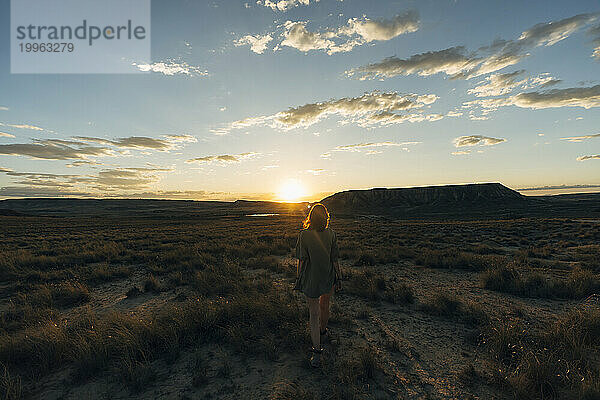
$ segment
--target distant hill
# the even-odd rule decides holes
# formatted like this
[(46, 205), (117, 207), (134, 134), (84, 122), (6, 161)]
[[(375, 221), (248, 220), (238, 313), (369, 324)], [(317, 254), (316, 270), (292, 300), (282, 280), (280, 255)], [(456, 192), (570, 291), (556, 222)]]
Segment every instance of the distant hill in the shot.
[(515, 218), (531, 216), (545, 216), (550, 217), (588, 215), (597, 215), (600, 205), (600, 194), (591, 194), (584, 198), (580, 196), (525, 196), (499, 183), (435, 186), (404, 188), (377, 188), (366, 190), (352, 190), (340, 192), (327, 197), (321, 201), (335, 215), (359, 214), (364, 215), (385, 215), (409, 219), (448, 218), (468, 219), (475, 218)]
[(523, 201), (524, 196), (513, 190), (506, 187), (499, 183), (487, 183), (483, 184), (474, 184), (418, 187), (408, 188), (377, 188), (366, 190), (352, 190), (336, 193), (320, 201), (329, 208), (337, 210), (370, 210), (406, 207), (425, 206), (446, 206), (456, 204), (475, 204), (483, 202), (506, 202)]

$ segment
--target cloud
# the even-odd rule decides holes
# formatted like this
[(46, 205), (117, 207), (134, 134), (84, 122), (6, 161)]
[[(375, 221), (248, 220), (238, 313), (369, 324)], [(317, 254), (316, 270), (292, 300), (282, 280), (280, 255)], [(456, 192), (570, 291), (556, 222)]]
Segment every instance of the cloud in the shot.
[[(109, 156), (116, 156), (117, 152), (109, 147), (143, 149), (149, 149), (162, 151), (166, 151), (176, 147), (176, 143), (184, 141), (188, 142), (197, 140), (189, 135), (164, 135), (165, 139), (161, 139), (146, 137), (130, 137), (118, 138), (113, 140), (91, 137), (73, 137), (73, 140), (57, 139), (33, 139), (33, 143), (25, 144), (12, 144), (0, 145), (0, 154), (8, 155), (27, 156), (39, 159), (66, 160), (75, 159), (84, 160), (90, 157)], [(88, 143), (95, 143), (105, 146), (92, 146)]]
[(9, 108), (4, 106), (0, 106), (0, 111), (8, 111), (9, 109)]
[(244, 160), (256, 157), (260, 153), (252, 152), (244, 152), (246, 153), (237, 154), (229, 155), (231, 154), (219, 155), (213, 155), (201, 157), (196, 158), (187, 160), (186, 163), (211, 163), (215, 162), (226, 163), (237, 163)]
[(140, 71), (147, 72), (154, 72), (163, 74), (169, 76), (177, 75), (198, 76), (204, 76), (209, 75), (207, 71), (195, 66), (192, 66), (185, 62), (177, 62), (172, 60), (168, 60), (164, 62), (155, 62), (151, 64), (142, 64), (132, 63), (133, 66), (137, 67)]
[(160, 173), (171, 171), (173, 169), (156, 167), (151, 168), (145, 167), (132, 167), (130, 168), (122, 168), (104, 169), (93, 175), (61, 174), (22, 172), (17, 172), (1, 168), (0, 171), (11, 177), (20, 179), (12, 183), (20, 186), (10, 187), (9, 193), (3, 188), (4, 195), (18, 196), (25, 195), (34, 195), (37, 190), (40, 194), (73, 195), (103, 195), (107, 192), (121, 192), (132, 190), (138, 190), (158, 181)]
[(529, 92), (520, 93), (509, 97), (499, 98), (480, 99), (463, 103), (463, 107), (481, 107), (486, 114), (500, 107), (513, 105), (523, 108), (537, 109), (567, 107), (582, 107), (587, 109), (600, 106), (600, 85), (589, 87), (581, 87)]
[(493, 74), (487, 77), (484, 82), (480, 82), (479, 86), (472, 89), (469, 89), (467, 93), (473, 94), (477, 97), (496, 96), (508, 93), (520, 85), (524, 84), (525, 80), (517, 81), (517, 77), (523, 74), (524, 70), (519, 70), (511, 73), (499, 74)]
[(600, 188), (600, 185), (588, 184), (581, 184), (579, 185), (551, 185), (535, 187), (530, 187), (517, 189), (515, 190), (522, 191), (532, 191), (549, 190), (572, 189), (579, 189), (596, 188)]
[(368, 149), (384, 147), (405, 147), (411, 145), (420, 144), (421, 142), (414, 141), (408, 142), (403, 142), (399, 143), (395, 142), (386, 141), (384, 142), (376, 142), (362, 143), (347, 145), (343, 145), (335, 147), (332, 151), (343, 151), (358, 152), (365, 149)]
[[(299, 5), (304, 5), (308, 6), (311, 2), (311, 0), (277, 0), (273, 1), (269, 0), (257, 0), (257, 4), (265, 6), (270, 8), (275, 11), (285, 11), (291, 8), (296, 7)], [(319, 2), (319, 0), (312, 0), (312, 4)]]
[(547, 73), (544, 73), (532, 78), (517, 79), (524, 73), (524, 70), (519, 70), (510, 73), (498, 74), (493, 74), (487, 77), (474, 88), (468, 90), (468, 94), (473, 94), (477, 97), (497, 96), (506, 94), (511, 92), (515, 89), (519, 87), (524, 89), (528, 89), (536, 87), (540, 87), (544, 88), (556, 84), (560, 82), (560, 80), (554, 78)]
[(597, 14), (583, 14), (557, 21), (539, 24), (523, 32), (518, 40), (496, 40), (492, 44), (480, 48), (476, 51), (467, 51), (464, 46), (456, 46), (441, 50), (426, 52), (414, 55), (406, 59), (401, 59), (397, 57), (389, 57), (380, 62), (371, 64), (348, 71), (349, 76), (358, 75), (359, 79), (388, 78), (400, 75), (407, 75), (416, 74), (422, 76), (428, 76), (443, 73), (453, 78), (467, 79), (494, 72), (515, 64), (528, 56), (527, 50), (540, 46), (550, 46), (564, 39), (584, 26), (592, 22), (597, 18)]
[(561, 138), (561, 140), (566, 140), (572, 142), (580, 142), (587, 139), (600, 138), (600, 133), (596, 134), (580, 136), (568, 137)]
[(254, 35), (256, 36), (248, 35), (244, 36), (241, 38), (234, 41), (234, 46), (239, 46), (250, 45), (250, 49), (255, 53), (259, 54), (263, 54), (266, 49), (268, 44), (273, 40), (272, 36), (268, 34), (262, 36), (260, 35)]
[(419, 29), (419, 17), (417, 11), (408, 11), (403, 14), (399, 14), (390, 19), (371, 20), (366, 17), (348, 19), (347, 24), (336, 29), (325, 30), (321, 32), (313, 32), (306, 29), (307, 21), (287, 21), (283, 24), (284, 32), (280, 35), (283, 39), (274, 49), (278, 50), (283, 46), (291, 47), (304, 52), (315, 50), (324, 50), (329, 54), (351, 51), (354, 47), (375, 41), (387, 41), (403, 34), (414, 32)]
[(4, 126), (19, 129), (23, 129), (39, 131), (43, 131), (46, 129), (37, 126), (26, 124), (10, 124), (0, 123), (0, 126)]
[(112, 156), (113, 154), (107, 147), (81, 146), (74, 147), (62, 144), (50, 142), (41, 142), (43, 143), (23, 144), (12, 144), (0, 145), (0, 154), (4, 155), (27, 156), (37, 159), (67, 160), (72, 159), (84, 159), (90, 156)]
[(558, 21), (543, 23), (538, 24), (521, 34), (519, 40), (533, 46), (551, 46), (567, 38), (568, 36), (587, 24), (592, 22), (597, 19), (598, 13), (593, 14), (581, 14)]
[(598, 155), (591, 155), (581, 156), (577, 158), (577, 161), (583, 161), (593, 159), (600, 159), (600, 154)]
[(182, 141), (182, 138), (186, 138), (186, 141), (190, 141), (191, 136), (185, 135), (164, 135), (172, 140), (166, 140), (148, 137), (138, 137), (134, 136), (130, 137), (118, 138), (113, 140), (91, 137), (76, 136), (73, 138), (86, 142), (88, 142), (109, 145), (122, 148), (141, 148), (159, 150), (167, 150), (173, 148), (173, 142)]
[(346, 27), (341, 27), (338, 31), (338, 35), (344, 35), (349, 36), (358, 35), (367, 43), (374, 41), (388, 41), (400, 35), (417, 31), (419, 28), (419, 17), (416, 11), (411, 10), (387, 20), (383, 19), (377, 20), (371, 20), (367, 18), (360, 19), (356, 18), (349, 19)]
[(181, 135), (173, 134), (168, 134), (166, 135), (162, 135), (165, 137), (169, 140), (175, 142), (197, 142), (197, 140), (194, 136), (190, 135), (184, 135), (186, 134)]
[(463, 136), (455, 138), (453, 142), (456, 147), (464, 147), (469, 146), (482, 145), (487, 146), (494, 145), (507, 141), (503, 138), (497, 138), (489, 137), (478, 135), (471, 135), (469, 136)]
[(536, 109), (562, 107), (582, 107), (587, 109), (600, 106), (600, 84), (592, 87), (586, 87), (559, 89), (555, 89), (542, 92), (537, 92), (521, 93), (515, 96), (511, 97), (512, 103), (518, 107)]
[(77, 197), (87, 197), (89, 193), (77, 191), (69, 191), (58, 188), (31, 187), (15, 186), (6, 186), (4, 187), (0, 187), (0, 198), (5, 197)]
[(471, 154), (471, 151), (469, 150), (460, 150), (462, 151), (457, 151), (450, 153), (453, 155), (466, 155)]
[(416, 94), (399, 94), (395, 92), (385, 92), (373, 91), (357, 97), (347, 97), (314, 103), (310, 103), (266, 116), (251, 117), (236, 121), (223, 128), (218, 129), (219, 134), (225, 134), (233, 129), (241, 129), (256, 126), (267, 126), (284, 131), (297, 128), (305, 128), (331, 116), (344, 117), (344, 123), (352, 122), (364, 126), (379, 124), (384, 125), (393, 123), (429, 121), (441, 119), (444, 115), (436, 114), (427, 115), (419, 113), (399, 114), (398, 113), (420, 109), (435, 102), (439, 98), (433, 94), (420, 95)]
[(406, 75), (417, 74), (421, 76), (427, 76), (436, 74), (441, 72), (452, 76), (459, 74), (463, 71), (473, 69), (476, 65), (480, 64), (480, 60), (465, 54), (465, 47), (458, 46), (438, 51), (432, 51), (414, 55), (407, 59), (400, 59), (396, 57), (389, 57), (380, 62), (371, 64), (346, 72), (351, 76), (357, 73), (362, 75), (360, 79), (377, 78), (387, 78), (399, 75)]
[(331, 52), (331, 48), (335, 48), (335, 43), (331, 40), (327, 39), (324, 35), (315, 32), (311, 32), (306, 29), (306, 22), (297, 22), (287, 21), (284, 25), (286, 30), (283, 35), (284, 39), (280, 44), (280, 46), (285, 46), (292, 47), (304, 52), (312, 50), (327, 49)]
[(15, 138), (15, 136), (11, 134), (3, 132), (0, 132), (0, 137), (4, 137)]
[(95, 166), (100, 165), (104, 165), (101, 163), (89, 160), (78, 160), (76, 161), (71, 162), (68, 164), (66, 164), (66, 167), (70, 168), (82, 166), (87, 165), (93, 165)]
[(145, 187), (151, 183), (158, 181), (158, 176), (154, 174), (152, 170), (126, 169), (111, 169), (105, 170), (99, 172), (97, 177), (92, 182), (99, 187), (117, 188), (124, 189), (135, 189)]
[(305, 173), (314, 175), (316, 176), (321, 175), (326, 172), (326, 170), (321, 168), (316, 168), (318, 169), (309, 169), (304, 171)]
[(592, 42), (594, 47), (594, 52), (593, 50), (592, 57), (593, 57), (599, 60), (600, 60), (600, 24), (593, 27), (588, 30), (588, 34), (592, 36), (593, 38)]

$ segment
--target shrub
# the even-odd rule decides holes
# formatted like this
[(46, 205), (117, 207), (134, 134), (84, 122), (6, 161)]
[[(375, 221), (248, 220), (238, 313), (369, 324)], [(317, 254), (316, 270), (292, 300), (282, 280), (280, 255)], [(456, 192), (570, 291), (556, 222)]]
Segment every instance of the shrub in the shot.
[(481, 276), (483, 287), (487, 289), (528, 297), (555, 298), (574, 298), (576, 299), (586, 297), (600, 290), (600, 282), (596, 276), (592, 272), (576, 267), (568, 274), (567, 278), (562, 280), (555, 278), (545, 277), (537, 273), (523, 274), (513, 265), (500, 265), (495, 268), (485, 271)]
[(143, 287), (145, 292), (152, 292), (157, 293), (161, 291), (162, 290), (162, 286), (159, 281), (155, 276), (151, 274), (145, 282)]
[(372, 266), (376, 265), (376, 260), (374, 255), (370, 253), (361, 253), (357, 260), (355, 261), (354, 266)]
[(462, 301), (454, 295), (441, 292), (442, 293), (437, 293), (427, 302), (421, 305), (422, 310), (433, 315), (456, 318), (463, 322), (475, 325), (482, 325), (488, 322), (489, 318), (480, 306), (474, 303)]
[(491, 324), (484, 335), (487, 348), (502, 366), (500, 370), (503, 378), (513, 389), (516, 397), (522, 399), (596, 398), (600, 384), (600, 373), (597, 362), (599, 354), (597, 344), (600, 340), (600, 311), (596, 308), (576, 309), (566, 314), (550, 325), (539, 330), (526, 330), (522, 326), (502, 321)]
[(402, 283), (402, 284), (392, 286), (385, 291), (385, 300), (395, 304), (406, 304), (414, 302), (414, 294), (412, 288), (406, 284)]

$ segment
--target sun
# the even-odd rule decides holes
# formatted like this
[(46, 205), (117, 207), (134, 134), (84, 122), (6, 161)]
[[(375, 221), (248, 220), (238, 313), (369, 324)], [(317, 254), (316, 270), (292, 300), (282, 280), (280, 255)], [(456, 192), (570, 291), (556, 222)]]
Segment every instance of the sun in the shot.
[(289, 202), (299, 201), (302, 197), (306, 196), (306, 192), (301, 182), (295, 179), (290, 179), (283, 183), (278, 193), (278, 196), (281, 200)]

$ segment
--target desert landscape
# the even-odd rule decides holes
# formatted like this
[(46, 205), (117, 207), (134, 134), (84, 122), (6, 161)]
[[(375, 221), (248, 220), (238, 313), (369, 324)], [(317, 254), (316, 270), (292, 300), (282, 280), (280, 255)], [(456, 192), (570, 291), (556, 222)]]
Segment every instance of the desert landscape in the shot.
[(338, 233), (343, 279), (343, 290), (334, 296), (330, 326), (331, 340), (326, 344), (322, 369), (309, 367), (308, 311), (304, 297), (292, 290), (295, 274), (294, 246), (307, 211), (307, 203), (158, 201), (142, 200), (17, 199), (1, 201), (0, 283), (0, 394), (3, 399), (159, 398), (194, 399), (598, 399), (600, 395), (599, 345), (600, 341), (600, 195), (525, 197), (499, 184), (425, 188), (342, 192), (322, 200), (330, 208), (332, 228)]

